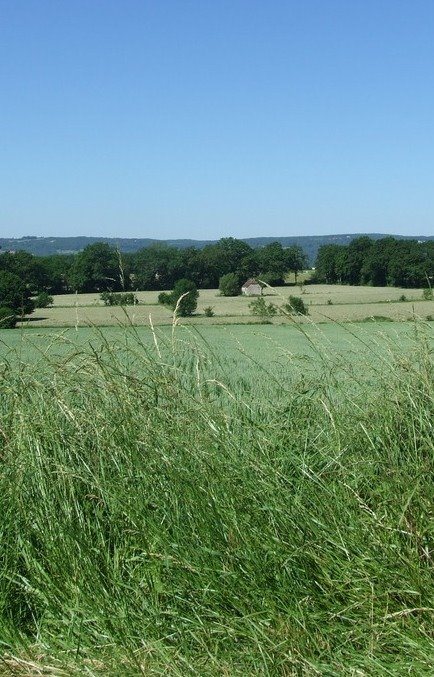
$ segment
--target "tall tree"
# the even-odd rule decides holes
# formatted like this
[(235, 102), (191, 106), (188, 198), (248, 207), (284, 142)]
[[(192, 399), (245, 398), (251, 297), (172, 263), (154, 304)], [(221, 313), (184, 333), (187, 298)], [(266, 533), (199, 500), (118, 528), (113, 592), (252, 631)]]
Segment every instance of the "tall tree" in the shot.
[(112, 291), (119, 291), (130, 287), (129, 271), (125, 270), (123, 259), (119, 251), (106, 243), (99, 242), (88, 246), (81, 252), (76, 255), (72, 266), (68, 275), (68, 283), (71, 289), (81, 292)]
[(168, 289), (172, 288), (176, 280), (183, 276), (184, 269), (181, 251), (175, 247), (159, 243), (157, 243), (141, 249), (132, 256), (132, 263), (133, 285), (135, 289), (150, 290), (155, 290)]
[(286, 273), (289, 269), (289, 258), (280, 242), (274, 242), (257, 249), (256, 254), (259, 270), (259, 274), (262, 279), (269, 284), (276, 285), (284, 283)]
[(307, 257), (303, 250), (300, 246), (293, 245), (284, 249), (287, 270), (294, 273), (295, 283), (297, 283), (298, 274), (306, 268), (308, 264)]

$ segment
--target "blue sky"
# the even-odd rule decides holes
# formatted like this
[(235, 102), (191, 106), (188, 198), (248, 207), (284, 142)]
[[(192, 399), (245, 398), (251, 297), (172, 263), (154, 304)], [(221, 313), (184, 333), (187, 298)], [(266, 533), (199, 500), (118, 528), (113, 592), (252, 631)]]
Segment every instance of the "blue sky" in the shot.
[(211, 239), (231, 235), (236, 237), (368, 232), (434, 235), (434, 1), (421, 0), (0, 0), (0, 236), (69, 235)]

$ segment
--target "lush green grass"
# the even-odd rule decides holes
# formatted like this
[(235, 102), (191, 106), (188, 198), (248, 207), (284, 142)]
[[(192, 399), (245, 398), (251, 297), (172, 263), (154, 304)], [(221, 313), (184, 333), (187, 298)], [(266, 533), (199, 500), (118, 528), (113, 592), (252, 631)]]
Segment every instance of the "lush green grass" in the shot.
[(145, 328), (70, 331), (57, 334), (37, 330), (2, 332), (0, 423), (0, 628), (5, 674), (46, 674), (169, 675), (431, 675), (434, 671), (434, 576), (434, 473), (432, 325), (379, 325), (223, 328), (160, 330), (155, 337)]

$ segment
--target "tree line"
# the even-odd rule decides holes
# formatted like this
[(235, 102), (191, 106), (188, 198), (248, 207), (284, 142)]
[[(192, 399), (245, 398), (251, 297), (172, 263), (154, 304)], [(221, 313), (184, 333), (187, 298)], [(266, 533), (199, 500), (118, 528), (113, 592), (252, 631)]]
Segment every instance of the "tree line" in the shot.
[(390, 237), (374, 240), (367, 236), (362, 236), (353, 240), (347, 245), (330, 244), (320, 247), (318, 253), (315, 265), (314, 281), (332, 284), (338, 283), (356, 285), (388, 286), (414, 288), (423, 287), (431, 287), (434, 279), (434, 241), (403, 240)]
[(291, 271), (296, 275), (308, 265), (302, 248), (295, 246), (284, 248), (278, 241), (255, 249), (243, 241), (233, 238), (223, 238), (219, 242), (200, 249), (193, 247), (184, 249), (162, 244), (151, 245), (133, 253), (122, 253), (114, 246), (101, 242), (89, 245), (75, 255), (53, 255), (41, 257), (22, 251), (12, 253), (6, 252), (0, 255), (0, 297), (2, 284), (1, 280), (18, 290), (18, 294), (31, 296), (43, 292), (50, 294), (96, 292), (111, 292), (135, 290), (152, 290), (163, 291), (172, 289), (178, 280), (187, 278), (200, 288), (218, 288), (221, 277), (229, 273), (235, 274), (240, 285), (250, 277), (260, 276), (262, 280), (272, 285), (282, 284), (287, 274)]

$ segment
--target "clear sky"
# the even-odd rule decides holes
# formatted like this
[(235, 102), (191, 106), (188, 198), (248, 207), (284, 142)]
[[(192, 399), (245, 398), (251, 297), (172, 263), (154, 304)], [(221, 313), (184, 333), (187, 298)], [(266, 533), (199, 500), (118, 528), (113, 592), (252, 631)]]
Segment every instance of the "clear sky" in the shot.
[(237, 237), (369, 232), (434, 235), (434, 0), (0, 0), (0, 235), (4, 237), (67, 235), (212, 239), (230, 235)]

